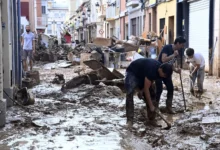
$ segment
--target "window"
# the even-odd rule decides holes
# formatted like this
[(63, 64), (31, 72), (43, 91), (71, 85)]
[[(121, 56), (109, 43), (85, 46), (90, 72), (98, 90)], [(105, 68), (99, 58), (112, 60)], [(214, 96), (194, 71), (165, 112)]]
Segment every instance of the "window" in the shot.
[(137, 30), (136, 26), (137, 28), (136, 23), (136, 18), (132, 19), (131, 20), (131, 28), (132, 26), (131, 32), (132, 30), (132, 35), (136, 36), (136, 28)]
[(161, 18), (160, 21), (160, 33), (162, 33), (161, 36), (164, 36), (164, 30), (165, 22), (165, 18)]
[(117, 0), (116, 3), (116, 7), (120, 7), (120, 0)]
[(52, 34), (52, 28), (51, 24), (48, 24), (47, 29), (47, 34)]
[(59, 13), (56, 13), (55, 12), (54, 17), (58, 18), (59, 17)]
[(61, 24), (57, 24), (57, 29), (59, 32), (61, 28)]
[(62, 18), (66, 16), (65, 13), (62, 13), (61, 16)]
[(46, 14), (46, 6), (42, 6), (42, 14)]

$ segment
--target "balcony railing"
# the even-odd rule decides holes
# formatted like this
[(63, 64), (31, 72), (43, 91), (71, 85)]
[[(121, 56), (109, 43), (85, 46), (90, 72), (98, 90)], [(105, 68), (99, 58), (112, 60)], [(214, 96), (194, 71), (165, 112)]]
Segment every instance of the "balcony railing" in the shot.
[(126, 6), (129, 7), (131, 6), (134, 7), (138, 6), (140, 2), (139, 0), (127, 0), (126, 2)]
[(38, 29), (40, 27), (46, 28), (47, 24), (47, 17), (46, 16), (44, 17), (37, 17), (37, 25)]
[(102, 5), (100, 10), (98, 12), (98, 17), (102, 18), (106, 17), (106, 5)]
[(106, 12), (106, 19), (108, 20), (112, 20), (116, 15), (116, 8), (114, 7), (107, 7)]

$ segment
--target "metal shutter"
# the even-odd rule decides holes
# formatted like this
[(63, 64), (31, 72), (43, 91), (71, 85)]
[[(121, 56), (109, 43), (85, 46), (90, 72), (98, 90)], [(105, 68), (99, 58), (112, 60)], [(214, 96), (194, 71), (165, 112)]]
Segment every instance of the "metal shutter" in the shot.
[(200, 1), (190, 2), (189, 7), (189, 47), (193, 48), (195, 51), (200, 53), (204, 56), (206, 64), (206, 71), (208, 71), (209, 67), (209, 6), (209, 0), (198, 0)]

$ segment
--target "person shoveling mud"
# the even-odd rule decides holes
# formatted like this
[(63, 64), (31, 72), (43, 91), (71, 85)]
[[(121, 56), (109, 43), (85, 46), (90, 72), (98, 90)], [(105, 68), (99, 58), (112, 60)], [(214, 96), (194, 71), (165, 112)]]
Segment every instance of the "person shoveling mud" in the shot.
[(152, 94), (150, 94), (150, 88), (152, 88), (152, 82), (160, 78), (166, 78), (171, 76), (173, 71), (172, 67), (173, 66), (167, 63), (161, 65), (161, 63), (157, 61), (152, 59), (142, 58), (143, 59), (138, 59), (132, 62), (129, 66), (126, 71), (125, 85), (126, 91), (126, 109), (127, 123), (127, 127), (130, 128), (133, 126), (134, 110), (134, 106), (133, 97), (136, 87), (139, 91), (139, 95), (138, 93), (139, 98), (142, 98), (143, 92), (146, 98), (146, 102), (149, 106), (150, 110), (149, 112), (154, 112), (156, 107), (159, 105), (157, 104), (154, 105), (151, 98)]
[[(179, 37), (175, 39), (174, 44), (172, 44), (164, 46), (160, 54), (159, 53), (158, 61), (162, 63), (168, 63), (172, 65), (176, 62), (177, 58), (177, 57), (179, 54), (178, 50), (180, 50), (184, 47), (184, 43), (187, 41), (182, 37)], [(163, 89), (162, 83), (164, 83), (167, 89), (167, 93), (166, 108), (166, 112), (170, 114), (174, 114), (177, 113), (173, 111), (172, 108), (173, 99), (174, 89), (173, 84), (172, 77), (168, 77), (170, 78), (161, 78), (157, 80), (156, 79), (157, 94), (156, 98), (157, 102), (159, 102)], [(181, 69), (172, 67), (175, 72), (180, 74), (181, 73)]]
[(185, 51), (186, 61), (189, 65), (190, 71), (190, 93), (195, 96), (196, 96), (194, 92), (194, 86), (196, 78), (197, 78), (198, 94), (200, 95), (204, 92), (203, 85), (205, 73), (205, 60), (203, 56), (199, 53), (195, 53), (193, 48), (187, 48)]

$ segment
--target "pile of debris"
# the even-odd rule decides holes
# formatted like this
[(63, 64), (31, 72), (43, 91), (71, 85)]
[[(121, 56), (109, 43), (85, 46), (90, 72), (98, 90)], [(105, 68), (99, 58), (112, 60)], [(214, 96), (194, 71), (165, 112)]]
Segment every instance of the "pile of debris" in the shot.
[(36, 43), (36, 51), (34, 55), (34, 60), (37, 61), (46, 61), (53, 62), (59, 60), (65, 60), (67, 55), (69, 51), (72, 51), (71, 46), (70, 47), (67, 43), (66, 45), (65, 38), (63, 37), (61, 37), (61, 45), (58, 44), (58, 40), (56, 36), (54, 36), (50, 35), (50, 36), (43, 34), (39, 34), (38, 37), (38, 39)]

